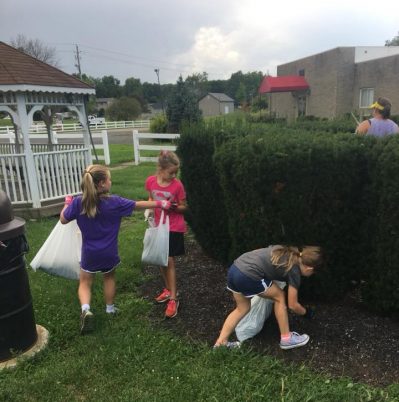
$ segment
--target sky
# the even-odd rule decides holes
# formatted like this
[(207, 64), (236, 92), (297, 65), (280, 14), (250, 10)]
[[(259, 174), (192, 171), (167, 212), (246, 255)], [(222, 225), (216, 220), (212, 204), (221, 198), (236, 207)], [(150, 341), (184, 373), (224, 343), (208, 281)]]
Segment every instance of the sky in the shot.
[(257, 71), (275, 76), (278, 65), (325, 51), (339, 46), (382, 46), (399, 33), (399, 1), (341, 0), (328, 1), (302, 0), (269, 1), (264, 0), (113, 0), (0, 0), (0, 41), (8, 43), (20, 33), (31, 39), (38, 39), (44, 44), (55, 48), (60, 69), (68, 73), (76, 73), (76, 45), (78, 45), (82, 73), (95, 77), (112, 75), (124, 83), (126, 78), (133, 77), (145, 82), (155, 83), (159, 80), (161, 84), (174, 83), (181, 74), (184, 80), (190, 74), (207, 72), (209, 80), (228, 79), (231, 74), (240, 70), (244, 73)]

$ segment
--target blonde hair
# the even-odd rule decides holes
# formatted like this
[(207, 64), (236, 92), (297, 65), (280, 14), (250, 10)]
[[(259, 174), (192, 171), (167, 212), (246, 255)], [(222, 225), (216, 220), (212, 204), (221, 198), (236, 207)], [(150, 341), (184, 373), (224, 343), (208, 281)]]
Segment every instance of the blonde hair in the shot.
[(158, 158), (158, 163), (157, 168), (158, 172), (169, 168), (172, 167), (180, 167), (180, 161), (178, 157), (174, 152), (166, 150), (162, 150), (159, 155)]
[(272, 264), (278, 267), (284, 267), (288, 271), (295, 265), (300, 265), (301, 263), (310, 267), (315, 267), (321, 264), (322, 256), (320, 247), (314, 246), (304, 246), (301, 252), (298, 247), (286, 246), (275, 246), (272, 251), (271, 256), (271, 260)]
[(86, 214), (88, 217), (93, 218), (96, 216), (98, 203), (100, 198), (100, 194), (105, 194), (99, 187), (100, 182), (105, 181), (106, 179), (111, 177), (109, 169), (102, 165), (90, 165), (84, 170), (81, 182), (81, 188), (83, 193), (82, 200), (82, 214)]

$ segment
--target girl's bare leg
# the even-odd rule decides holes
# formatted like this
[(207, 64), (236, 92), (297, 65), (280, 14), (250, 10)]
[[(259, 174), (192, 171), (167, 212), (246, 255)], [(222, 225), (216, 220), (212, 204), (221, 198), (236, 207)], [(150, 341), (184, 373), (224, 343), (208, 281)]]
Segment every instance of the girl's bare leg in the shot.
[(116, 291), (115, 272), (115, 270), (112, 271), (103, 275), (103, 282), (104, 296), (105, 302), (107, 305), (111, 305), (114, 303), (114, 299)]
[(169, 285), (165, 287), (169, 290), (171, 295), (171, 299), (176, 299), (177, 297), (176, 273), (175, 262), (175, 261), (174, 257), (169, 257), (168, 260), (168, 267), (166, 268), (165, 275), (166, 279), (165, 284)]
[(274, 282), (271, 287), (261, 294), (259, 296), (270, 299), (274, 301), (274, 312), (277, 320), (281, 335), (286, 335), (290, 333), (288, 317), (287, 308), (285, 298), (285, 294), (283, 290), (279, 288)]
[(78, 295), (80, 302), (81, 305), (86, 304), (90, 305), (91, 297), (91, 288), (94, 280), (95, 274), (93, 274), (80, 270), (79, 286), (78, 291)]
[(222, 329), (218, 338), (215, 343), (216, 346), (226, 344), (230, 335), (238, 324), (241, 319), (248, 313), (251, 307), (251, 303), (250, 300), (240, 293), (233, 293), (233, 296), (236, 303), (236, 307), (227, 317), (223, 325)]

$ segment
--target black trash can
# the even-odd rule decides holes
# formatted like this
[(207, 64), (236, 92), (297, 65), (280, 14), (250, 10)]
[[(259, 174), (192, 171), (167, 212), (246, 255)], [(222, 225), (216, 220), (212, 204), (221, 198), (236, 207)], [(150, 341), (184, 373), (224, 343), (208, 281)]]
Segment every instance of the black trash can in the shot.
[(37, 333), (27, 271), (26, 268), (25, 254), (28, 250), (28, 244), (24, 234), (25, 226), (25, 222), (23, 219), (14, 217), (10, 200), (4, 191), (0, 190), (0, 362), (8, 360), (29, 349), (37, 342)]

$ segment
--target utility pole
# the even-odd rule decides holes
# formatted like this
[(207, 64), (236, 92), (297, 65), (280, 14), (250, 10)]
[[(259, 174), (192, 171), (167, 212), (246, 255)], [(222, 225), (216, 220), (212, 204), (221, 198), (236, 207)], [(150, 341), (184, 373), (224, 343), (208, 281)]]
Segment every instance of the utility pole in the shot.
[(78, 44), (76, 44), (76, 51), (75, 58), (76, 62), (75, 66), (78, 70), (79, 77), (81, 80), (82, 76), (81, 72), (80, 57), (80, 52), (78, 46)]
[(160, 72), (159, 68), (155, 68), (157, 69), (154, 69), (155, 74), (156, 73), (158, 81), (159, 88), (161, 100), (162, 108), (163, 113), (165, 113), (164, 107), (164, 103), (163, 99), (162, 90), (160, 83), (159, 72)]

